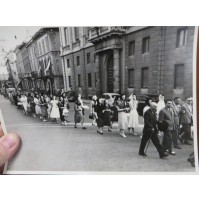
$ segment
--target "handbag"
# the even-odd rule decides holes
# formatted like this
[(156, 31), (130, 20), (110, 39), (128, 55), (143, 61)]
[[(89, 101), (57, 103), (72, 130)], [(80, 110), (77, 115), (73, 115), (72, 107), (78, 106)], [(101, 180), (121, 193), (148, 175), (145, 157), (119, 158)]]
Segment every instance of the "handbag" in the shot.
[(61, 114), (65, 115), (68, 114), (69, 110), (65, 108), (64, 110), (63, 108), (63, 113)]
[(93, 114), (89, 114), (89, 119), (94, 119)]

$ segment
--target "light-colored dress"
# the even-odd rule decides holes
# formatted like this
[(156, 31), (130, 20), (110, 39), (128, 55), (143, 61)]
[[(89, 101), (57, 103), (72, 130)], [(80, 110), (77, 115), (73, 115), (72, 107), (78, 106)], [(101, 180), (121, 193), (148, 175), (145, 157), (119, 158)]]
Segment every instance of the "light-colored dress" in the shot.
[[(122, 130), (126, 130), (128, 127), (128, 121), (127, 116), (128, 118), (128, 113), (127, 113), (123, 111), (118, 111), (118, 129)], [(123, 101), (120, 103), (116, 103), (116, 107), (118, 107), (120, 109), (125, 109), (126, 107), (126, 103), (127, 102)]]
[(58, 105), (58, 101), (56, 100), (51, 100), (50, 104), (51, 103), (52, 104), (52, 108), (50, 116), (50, 118), (60, 118), (60, 115)]
[(47, 106), (47, 110), (48, 116), (50, 116), (52, 107), (50, 103), (51, 103), (51, 101), (49, 97), (47, 97), (46, 100)]
[(39, 107), (40, 101), (36, 98), (34, 98), (35, 107), (35, 111), (37, 115), (38, 115), (42, 114), (41, 109), (40, 105)]
[(138, 118), (137, 105), (138, 105), (137, 101), (132, 100), (129, 102), (129, 106), (131, 110), (130, 111), (128, 121), (128, 128), (136, 128), (134, 127), (138, 126)]
[(20, 100), (23, 106), (25, 111), (27, 111), (27, 110), (28, 105), (27, 98), (25, 95), (23, 98), (22, 96)]

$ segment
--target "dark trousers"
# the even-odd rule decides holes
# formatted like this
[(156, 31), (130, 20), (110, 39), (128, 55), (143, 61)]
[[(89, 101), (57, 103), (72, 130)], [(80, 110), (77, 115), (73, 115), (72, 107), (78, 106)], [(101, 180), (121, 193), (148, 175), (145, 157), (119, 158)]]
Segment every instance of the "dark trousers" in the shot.
[(139, 152), (140, 154), (144, 154), (144, 152), (146, 145), (149, 140), (150, 138), (151, 140), (159, 153), (160, 156), (163, 155), (164, 151), (160, 143), (157, 132), (145, 131), (143, 131), (143, 135), (141, 141)]
[(172, 136), (173, 146), (175, 146), (173, 147), (178, 146), (178, 135), (179, 131), (178, 130), (174, 130)]
[(182, 141), (183, 139), (186, 143), (191, 137), (191, 124), (182, 124), (181, 133), (179, 134), (183, 135), (181, 137)]
[(164, 149), (165, 150), (169, 150), (170, 153), (172, 150), (172, 138), (174, 131), (172, 130), (167, 130), (165, 131), (164, 132), (163, 141), (162, 142), (162, 146)]

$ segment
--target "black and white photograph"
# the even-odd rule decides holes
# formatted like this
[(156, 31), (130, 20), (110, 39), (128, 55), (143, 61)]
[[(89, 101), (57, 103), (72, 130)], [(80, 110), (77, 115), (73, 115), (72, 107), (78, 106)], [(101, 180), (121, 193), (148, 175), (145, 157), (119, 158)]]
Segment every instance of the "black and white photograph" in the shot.
[(17, 133), (21, 140), (21, 144), (15, 154), (4, 167), (4, 174), (113, 174), (160, 173), (196, 173), (195, 161), (197, 148), (195, 112), (196, 94), (194, 83), (196, 72), (196, 48), (198, 31), (197, 27), (191, 26), (84, 26), (68, 26), (64, 27), (56, 26), (39, 27), (33, 26), (0, 26), (0, 106), (7, 133)]

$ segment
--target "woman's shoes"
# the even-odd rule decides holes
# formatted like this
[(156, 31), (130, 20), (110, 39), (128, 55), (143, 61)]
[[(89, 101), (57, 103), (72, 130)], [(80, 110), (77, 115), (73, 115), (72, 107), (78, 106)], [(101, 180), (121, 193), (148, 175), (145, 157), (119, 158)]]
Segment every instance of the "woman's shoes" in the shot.
[(119, 132), (119, 133), (122, 137), (126, 138), (126, 135), (123, 133)]
[(109, 130), (107, 131), (112, 132), (112, 129), (110, 128), (107, 129)]
[(75, 128), (77, 128), (76, 124), (74, 127)]

